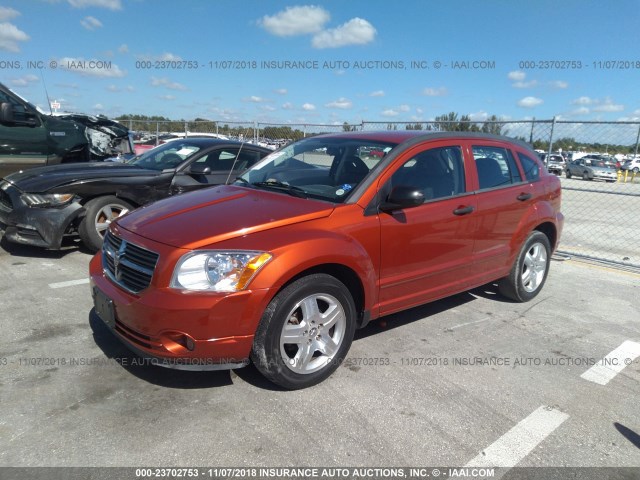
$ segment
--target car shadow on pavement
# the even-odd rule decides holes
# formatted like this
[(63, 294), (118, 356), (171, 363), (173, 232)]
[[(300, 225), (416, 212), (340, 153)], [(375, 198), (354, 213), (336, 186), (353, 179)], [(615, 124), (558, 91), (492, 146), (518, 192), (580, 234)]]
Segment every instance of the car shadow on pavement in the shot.
[(64, 238), (60, 250), (53, 250), (40, 247), (19, 244), (7, 241), (3, 236), (0, 242), (0, 247), (6, 251), (9, 255), (17, 257), (25, 257), (49, 259), (60, 259), (71, 253), (78, 252), (86, 253), (88, 255), (92, 254), (82, 246), (79, 239), (69, 238)]
[(394, 329), (438, 314), (476, 300), (479, 295), (474, 290), (454, 295), (443, 299), (409, 309), (404, 311), (379, 318), (373, 321), (364, 328), (356, 331), (354, 341), (360, 340), (387, 330)]
[(137, 356), (123, 345), (96, 314), (93, 308), (89, 314), (89, 325), (92, 330), (95, 343), (104, 353), (106, 357), (115, 361), (126, 371), (142, 380), (162, 387), (178, 389), (194, 389), (218, 387), (233, 384), (230, 372), (226, 370), (218, 371), (192, 371), (178, 370), (147, 364), (142, 358)]

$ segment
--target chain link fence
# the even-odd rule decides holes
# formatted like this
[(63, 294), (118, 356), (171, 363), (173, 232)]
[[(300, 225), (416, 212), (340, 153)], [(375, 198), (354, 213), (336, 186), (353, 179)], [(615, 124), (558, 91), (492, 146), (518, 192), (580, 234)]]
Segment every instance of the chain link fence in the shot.
[(121, 122), (145, 138), (161, 138), (163, 134), (192, 135), (209, 135), (255, 143), (274, 149), (300, 139), (324, 133), (356, 131), (391, 130), (418, 130), (426, 133), (444, 131), (483, 132), (517, 138), (531, 144), (538, 152), (547, 154), (558, 153), (575, 160), (588, 154), (603, 156), (616, 170), (615, 182), (582, 179), (590, 177), (577, 171), (572, 175), (566, 175), (569, 163), (562, 169), (563, 207), (566, 222), (558, 252), (640, 269), (640, 172), (632, 170), (635, 165), (640, 166), (640, 160), (627, 170), (623, 161), (632, 158), (639, 158), (640, 122), (578, 122), (555, 120), (483, 121), (479, 122), (451, 120), (411, 122), (364, 121), (359, 123), (311, 124), (211, 121), (155, 121), (128, 119)]

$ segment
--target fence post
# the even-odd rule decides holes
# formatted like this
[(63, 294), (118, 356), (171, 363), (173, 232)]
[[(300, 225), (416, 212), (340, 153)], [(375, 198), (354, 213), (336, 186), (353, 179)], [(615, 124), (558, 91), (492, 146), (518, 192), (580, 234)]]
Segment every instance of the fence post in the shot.
[(638, 149), (640, 141), (640, 125), (639, 123), (638, 129), (638, 133), (637, 135), (635, 148), (634, 157), (637, 157), (638, 153)]
[(535, 117), (532, 119), (531, 126), (530, 137), (529, 142), (532, 146), (533, 144), (533, 137), (535, 122)]
[[(554, 130), (556, 122), (556, 118), (554, 115), (552, 122), (551, 130), (550, 134), (549, 143), (548, 155), (550, 156), (553, 150), (553, 138)], [(546, 161), (545, 164), (547, 163)]]
[(303, 138), (306, 138), (306, 133), (307, 125), (305, 124), (303, 124)]
[(156, 133), (155, 142), (155, 146), (158, 146), (159, 142), (159, 123), (157, 120), (156, 125)]

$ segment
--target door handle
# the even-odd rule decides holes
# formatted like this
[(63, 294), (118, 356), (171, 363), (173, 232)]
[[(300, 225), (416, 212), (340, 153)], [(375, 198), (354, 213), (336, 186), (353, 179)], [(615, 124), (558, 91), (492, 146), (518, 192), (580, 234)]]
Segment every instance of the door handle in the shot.
[(532, 196), (532, 194), (528, 193), (522, 193), (515, 198), (520, 201), (525, 201), (531, 198)]
[(460, 216), (472, 213), (474, 211), (474, 207), (472, 206), (467, 206), (465, 207), (460, 207), (454, 210), (453, 209), (453, 214), (456, 215)]

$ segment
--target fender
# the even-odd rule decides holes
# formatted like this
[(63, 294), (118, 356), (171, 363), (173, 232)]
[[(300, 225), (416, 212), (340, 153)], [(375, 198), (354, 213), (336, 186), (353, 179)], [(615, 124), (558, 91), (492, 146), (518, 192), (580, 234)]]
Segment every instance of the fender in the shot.
[[(263, 300), (264, 308), (283, 287), (293, 279), (307, 271), (314, 269), (331, 268), (336, 266), (345, 268), (351, 271), (361, 284), (363, 296), (362, 311), (370, 311), (377, 302), (378, 274), (375, 261), (379, 256), (379, 235), (375, 236), (377, 240), (366, 246), (353, 237), (341, 232), (336, 232), (320, 227), (316, 229), (297, 229), (287, 232), (286, 238), (282, 238), (281, 245), (270, 248), (266, 241), (262, 241), (261, 236), (274, 238), (271, 231), (248, 236), (242, 239), (233, 239), (234, 249), (249, 249), (269, 251), (273, 254), (273, 258), (257, 275), (251, 282), (249, 289), (268, 289), (269, 293)], [(225, 244), (216, 244), (215, 249), (225, 249)], [(376, 312), (372, 312), (373, 316), (377, 316)]]

